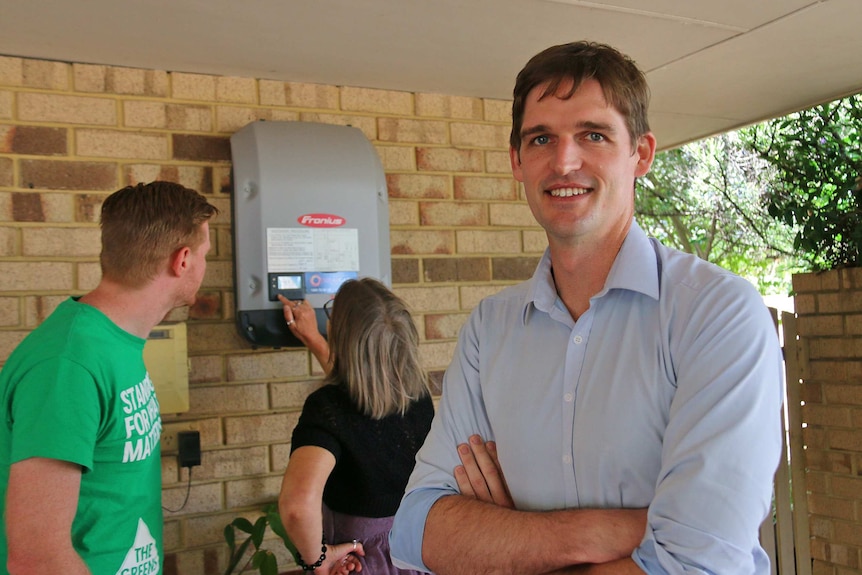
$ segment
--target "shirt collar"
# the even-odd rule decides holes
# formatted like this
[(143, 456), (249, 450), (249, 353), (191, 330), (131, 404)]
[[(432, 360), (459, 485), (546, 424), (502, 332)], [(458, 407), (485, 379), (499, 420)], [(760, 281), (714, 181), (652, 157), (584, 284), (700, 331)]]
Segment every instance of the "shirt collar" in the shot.
[[(601, 297), (614, 288), (639, 292), (657, 300), (659, 296), (659, 268), (656, 253), (650, 240), (634, 220), (612, 266), (604, 287), (595, 297)], [(526, 291), (524, 302), (524, 322), (528, 320), (530, 311), (533, 307), (550, 315), (558, 297), (553, 279), (549, 248), (546, 248)]]

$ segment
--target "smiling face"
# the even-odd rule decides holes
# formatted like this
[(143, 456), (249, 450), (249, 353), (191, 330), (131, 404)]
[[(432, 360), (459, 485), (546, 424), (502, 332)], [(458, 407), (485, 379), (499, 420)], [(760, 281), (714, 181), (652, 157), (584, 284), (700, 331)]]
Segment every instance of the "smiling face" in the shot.
[[(552, 95), (541, 98), (547, 84), (539, 85), (530, 92), (526, 100), (520, 136), (520, 150), (510, 149), (514, 177), (524, 184), (527, 199), (533, 215), (547, 233), (551, 247), (574, 246), (584, 242), (596, 242), (625, 237), (634, 214), (634, 180), (648, 172), (655, 154), (655, 140), (651, 132), (638, 138), (634, 150), (624, 117), (607, 103), (599, 83), (594, 80), (586, 80), (568, 100)], [(562, 84), (557, 93), (566, 94), (570, 85)]]

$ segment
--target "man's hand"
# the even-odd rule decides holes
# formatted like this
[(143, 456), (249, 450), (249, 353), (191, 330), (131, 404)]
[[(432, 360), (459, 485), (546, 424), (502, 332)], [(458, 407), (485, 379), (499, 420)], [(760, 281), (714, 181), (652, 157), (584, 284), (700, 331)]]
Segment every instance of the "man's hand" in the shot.
[(469, 444), (459, 444), (458, 451), (462, 465), (455, 468), (454, 475), (462, 495), (510, 509), (515, 508), (499, 462), (495, 441), (484, 442), (479, 435), (474, 435), (469, 438)]

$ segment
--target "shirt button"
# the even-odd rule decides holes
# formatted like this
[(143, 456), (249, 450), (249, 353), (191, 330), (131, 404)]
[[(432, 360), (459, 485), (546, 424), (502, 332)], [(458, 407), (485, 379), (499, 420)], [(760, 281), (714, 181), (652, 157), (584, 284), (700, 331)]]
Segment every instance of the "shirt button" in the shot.
[(581, 344), (583, 340), (582, 336), (580, 335), (576, 335), (574, 338), (574, 343), (579, 344)]
[(569, 393), (566, 393), (564, 396), (564, 400), (567, 402), (571, 402), (573, 399), (573, 394)]

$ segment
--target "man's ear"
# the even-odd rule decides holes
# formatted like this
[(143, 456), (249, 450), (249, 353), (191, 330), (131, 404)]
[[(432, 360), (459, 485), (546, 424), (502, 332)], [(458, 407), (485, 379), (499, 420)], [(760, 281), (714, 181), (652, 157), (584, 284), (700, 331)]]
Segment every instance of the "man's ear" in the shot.
[(189, 267), (189, 259), (191, 255), (191, 251), (189, 247), (182, 247), (175, 251), (170, 258), (170, 268), (172, 273), (177, 277), (181, 277)]
[(521, 167), (520, 152), (513, 147), (510, 147), (510, 161), (514, 178), (519, 182), (523, 182), (523, 177)]
[(638, 161), (635, 173), (635, 177), (642, 177), (648, 173), (654, 160), (655, 156), (657, 143), (655, 137), (650, 131), (637, 139), (637, 146), (635, 151), (638, 157)]

